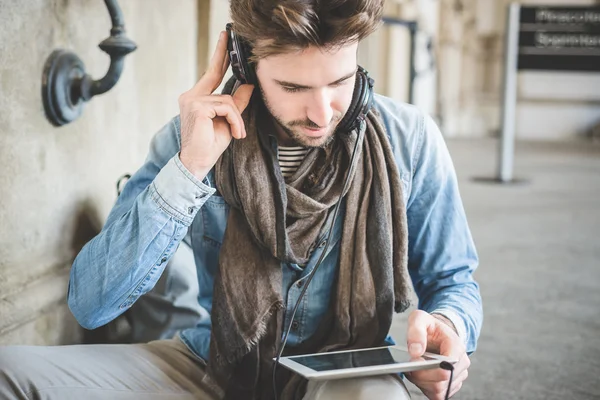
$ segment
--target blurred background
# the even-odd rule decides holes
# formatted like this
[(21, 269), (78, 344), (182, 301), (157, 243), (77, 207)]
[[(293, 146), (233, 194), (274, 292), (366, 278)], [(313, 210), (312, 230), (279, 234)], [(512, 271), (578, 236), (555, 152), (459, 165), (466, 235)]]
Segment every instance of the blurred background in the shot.
[[(376, 92), (414, 104), (435, 118), (444, 134), (457, 169), (462, 196), (481, 261), (476, 277), (481, 286), (485, 318), (478, 349), (473, 355), (469, 379), (456, 399), (600, 399), (600, 65), (600, 22), (599, 1), (551, 0), (522, 2), (523, 6), (588, 6), (591, 11), (582, 27), (571, 21), (566, 25), (591, 37), (581, 68), (553, 71), (553, 61), (539, 69), (521, 69), (516, 76), (514, 179), (504, 183), (495, 182), (499, 168), (507, 0), (387, 0), (383, 27), (360, 45), (359, 61), (376, 80)], [(87, 102), (79, 119), (57, 129), (45, 117), (42, 99), (42, 71), (47, 58), (57, 48), (69, 49), (81, 58), (88, 73), (97, 79), (105, 74), (111, 61), (96, 45), (109, 35), (111, 20), (102, 0), (0, 0), (0, 344), (56, 345), (114, 340), (116, 328), (84, 333), (65, 305), (68, 273), (75, 255), (101, 228), (117, 196), (115, 183), (123, 174), (135, 172), (145, 158), (151, 136), (178, 112), (177, 97), (192, 86), (205, 69), (218, 35), (228, 21), (228, 0), (119, 0), (128, 36), (137, 44), (137, 50), (125, 57), (123, 73), (114, 89)], [(398, 315), (393, 328), (394, 338), (404, 341), (407, 316)], [(412, 386), (413, 399), (424, 397)]]

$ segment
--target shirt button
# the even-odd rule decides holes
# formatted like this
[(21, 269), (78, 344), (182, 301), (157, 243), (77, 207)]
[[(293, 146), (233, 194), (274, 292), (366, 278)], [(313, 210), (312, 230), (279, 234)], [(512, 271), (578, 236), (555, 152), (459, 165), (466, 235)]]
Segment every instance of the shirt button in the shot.
[(325, 240), (323, 241), (319, 244), (319, 247), (322, 248), (326, 245), (327, 241)]
[(298, 330), (299, 325), (298, 321), (293, 321), (292, 324), (292, 329), (294, 330)]
[(165, 257), (164, 256), (161, 260), (160, 264), (162, 265), (163, 264), (167, 261), (167, 258)]
[(298, 288), (302, 288), (304, 284), (304, 281), (298, 281), (296, 284), (296, 285)]
[(188, 210), (188, 214), (190, 214), (190, 215), (194, 213), (194, 209), (193, 207), (189, 207)]

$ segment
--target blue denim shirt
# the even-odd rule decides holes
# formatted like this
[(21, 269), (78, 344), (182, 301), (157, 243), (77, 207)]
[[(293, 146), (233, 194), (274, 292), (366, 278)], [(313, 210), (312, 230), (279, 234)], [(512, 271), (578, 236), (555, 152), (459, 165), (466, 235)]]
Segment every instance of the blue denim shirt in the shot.
[[(208, 359), (211, 324), (213, 285), (219, 252), (227, 222), (229, 206), (216, 192), (213, 171), (201, 182), (185, 168), (179, 159), (180, 141), (180, 122), (177, 116), (158, 132), (151, 142), (150, 151), (145, 163), (128, 182), (109, 215), (103, 230), (80, 251), (71, 270), (67, 304), (83, 328), (92, 329), (108, 323), (126, 310), (141, 296), (153, 288), (170, 258), (184, 238), (191, 242), (195, 258), (199, 288), (198, 302), (203, 312), (198, 326), (181, 331), (181, 337), (191, 350), (204, 359)], [(376, 94), (374, 105), (381, 115), (389, 137), (402, 182), (404, 199), (407, 211), (409, 239), (409, 273), (422, 310), (441, 313), (452, 321), (470, 353), (475, 350), (483, 319), (479, 288), (472, 275), (479, 262), (466, 219), (452, 162), (444, 141), (435, 123), (412, 106)], [(297, 312), (288, 341), (289, 347), (301, 343), (314, 333), (328, 307), (333, 285), (336, 279), (343, 217), (339, 217), (334, 228), (333, 240)], [(323, 236), (305, 269), (293, 264), (283, 264), (282, 296), (286, 304), (285, 327), (290, 323), (289, 318), (304, 283), (325, 247)]]

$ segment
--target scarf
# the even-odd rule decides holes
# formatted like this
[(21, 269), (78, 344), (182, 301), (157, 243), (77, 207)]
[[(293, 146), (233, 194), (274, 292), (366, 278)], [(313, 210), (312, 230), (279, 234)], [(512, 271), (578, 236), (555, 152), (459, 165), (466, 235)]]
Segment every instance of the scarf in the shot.
[[(216, 187), (231, 207), (215, 276), (212, 312), (212, 328), (208, 373), (225, 391), (226, 399), (268, 399), (272, 397), (271, 370), (281, 336), (285, 305), (282, 296), (282, 263), (306, 264), (318, 244), (317, 240), (327, 228), (328, 217), (342, 196), (346, 204), (342, 230), (337, 283), (332, 292), (329, 310), (313, 336), (286, 354), (309, 353), (378, 346), (382, 345), (390, 329), (393, 313), (405, 311), (409, 306), (409, 280), (407, 270), (407, 223), (399, 174), (384, 127), (375, 111), (371, 110), (361, 127), (350, 132), (336, 132), (334, 140), (327, 147), (311, 149), (295, 174), (285, 182), (277, 161), (277, 142), (268, 134), (275, 131), (274, 122), (256, 91), (243, 115), (247, 135), (246, 139), (233, 141), (215, 165)], [(305, 390), (305, 380), (279, 366), (277, 380), (282, 399), (301, 399)], [(359, 141), (354, 169), (348, 168), (355, 142)], [(346, 193), (341, 193), (348, 173), (351, 180)]]

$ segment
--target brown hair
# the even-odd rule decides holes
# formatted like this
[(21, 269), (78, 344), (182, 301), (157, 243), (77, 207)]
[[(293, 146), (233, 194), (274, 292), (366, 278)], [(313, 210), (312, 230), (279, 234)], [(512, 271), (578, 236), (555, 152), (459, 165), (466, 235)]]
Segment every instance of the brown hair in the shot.
[(253, 54), (249, 60), (255, 62), (267, 56), (302, 50), (312, 45), (329, 49), (359, 41), (377, 29), (381, 22), (384, 0), (231, 0), (230, 10), (234, 31), (253, 47)]

